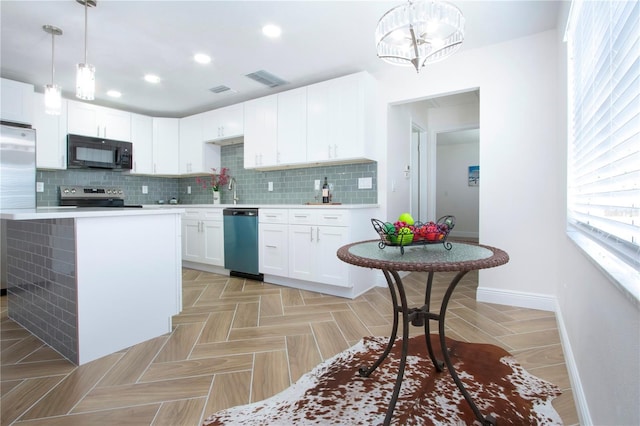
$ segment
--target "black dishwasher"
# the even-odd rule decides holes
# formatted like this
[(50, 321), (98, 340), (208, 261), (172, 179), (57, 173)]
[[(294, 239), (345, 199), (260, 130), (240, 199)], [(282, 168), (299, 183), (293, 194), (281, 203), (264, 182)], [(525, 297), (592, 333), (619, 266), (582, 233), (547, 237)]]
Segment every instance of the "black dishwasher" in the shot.
[(231, 275), (262, 281), (264, 276), (259, 272), (258, 237), (258, 208), (228, 208), (223, 210), (224, 238), (224, 267), (229, 270)]

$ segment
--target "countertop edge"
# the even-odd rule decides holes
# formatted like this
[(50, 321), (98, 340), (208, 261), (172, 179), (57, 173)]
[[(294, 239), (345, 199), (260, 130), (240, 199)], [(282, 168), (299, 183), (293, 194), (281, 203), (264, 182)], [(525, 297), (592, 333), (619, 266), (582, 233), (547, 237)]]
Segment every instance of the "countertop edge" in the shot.
[(67, 219), (97, 217), (124, 217), (152, 215), (175, 214), (181, 214), (185, 212), (184, 208), (167, 209), (139, 208), (60, 208), (50, 208), (22, 209), (9, 209), (0, 211), (0, 219), (7, 220), (30, 220), (53, 219)]

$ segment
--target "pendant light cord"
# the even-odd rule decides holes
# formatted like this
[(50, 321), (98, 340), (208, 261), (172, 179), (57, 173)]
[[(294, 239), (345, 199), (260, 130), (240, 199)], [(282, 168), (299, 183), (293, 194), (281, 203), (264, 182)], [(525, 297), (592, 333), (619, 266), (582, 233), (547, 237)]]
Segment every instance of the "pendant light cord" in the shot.
[(51, 33), (52, 39), (52, 55), (51, 74), (51, 83), (53, 86), (54, 82), (54, 71), (55, 49), (55, 36), (54, 32)]
[(87, 42), (88, 38), (87, 34), (88, 30), (88, 22), (87, 24), (88, 18), (88, 11), (87, 13), (88, 5), (87, 7), (88, 3), (89, 0), (84, 0), (85, 10), (85, 52), (84, 63), (87, 64), (88, 48), (88, 44)]

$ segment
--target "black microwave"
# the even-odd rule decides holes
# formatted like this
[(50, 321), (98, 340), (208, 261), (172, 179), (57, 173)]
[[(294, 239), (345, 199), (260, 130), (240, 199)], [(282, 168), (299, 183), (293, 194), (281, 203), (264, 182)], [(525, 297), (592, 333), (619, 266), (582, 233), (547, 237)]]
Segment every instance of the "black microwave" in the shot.
[(67, 168), (96, 168), (120, 170), (131, 170), (133, 165), (132, 150), (132, 143), (128, 142), (113, 140), (70, 134), (67, 135)]

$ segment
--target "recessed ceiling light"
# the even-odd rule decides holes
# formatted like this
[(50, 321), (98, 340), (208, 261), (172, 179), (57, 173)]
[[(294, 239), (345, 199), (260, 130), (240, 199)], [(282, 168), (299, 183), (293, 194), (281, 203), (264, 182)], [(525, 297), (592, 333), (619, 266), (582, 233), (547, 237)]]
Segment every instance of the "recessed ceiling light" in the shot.
[(144, 76), (144, 78), (147, 82), (154, 83), (158, 83), (161, 81), (160, 77), (157, 76), (152, 74), (148, 74)]
[(265, 36), (272, 38), (276, 38), (280, 37), (282, 31), (280, 27), (276, 25), (270, 24), (266, 24), (268, 25), (263, 26), (262, 31)]
[(203, 64), (207, 64), (211, 62), (211, 57), (207, 55), (202, 53), (199, 53), (194, 55), (194, 60), (198, 63)]
[(121, 92), (120, 92), (116, 90), (109, 90), (107, 93), (108, 96), (116, 98), (120, 98), (122, 96)]

